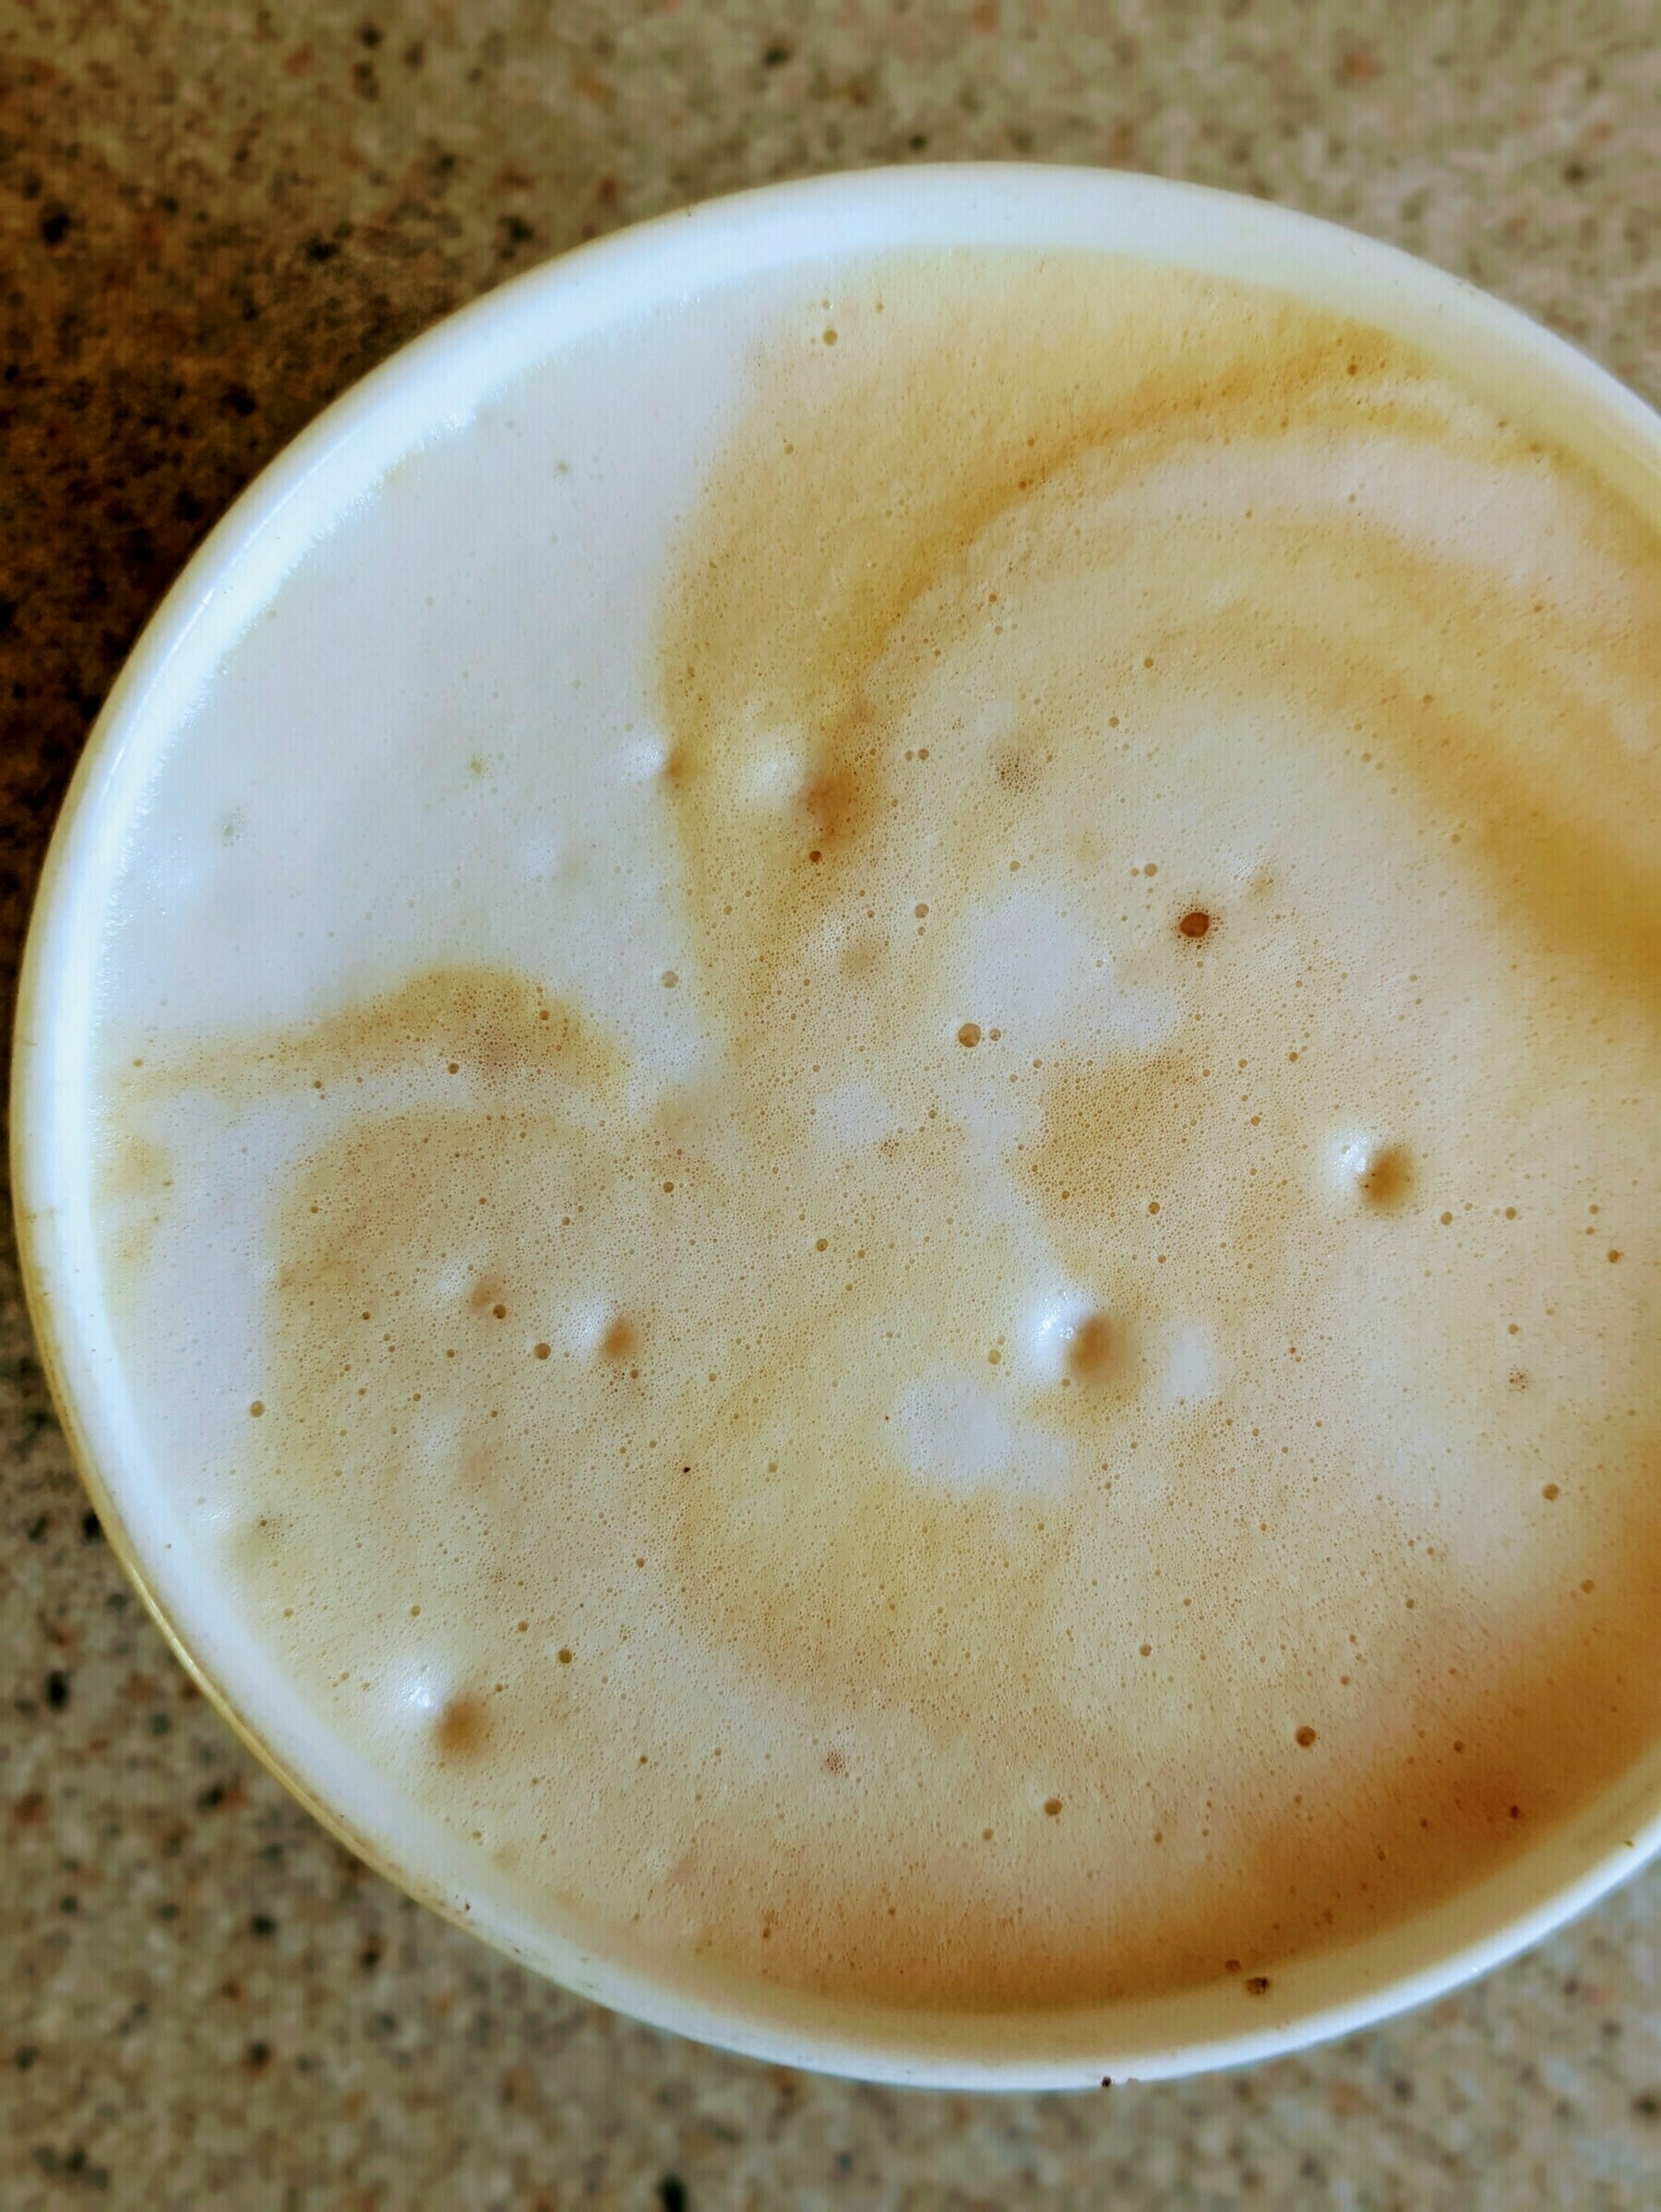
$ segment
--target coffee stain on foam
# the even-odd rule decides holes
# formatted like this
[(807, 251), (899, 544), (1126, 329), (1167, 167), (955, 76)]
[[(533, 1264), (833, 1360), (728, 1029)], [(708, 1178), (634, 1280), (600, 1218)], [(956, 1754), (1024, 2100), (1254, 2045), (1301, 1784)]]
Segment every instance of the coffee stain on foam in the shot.
[(303, 1077), (319, 1093), (423, 1073), (498, 1088), (508, 1081), (554, 1077), (562, 1088), (596, 1095), (615, 1091), (627, 1069), (620, 1047), (592, 1019), (532, 979), (485, 965), (434, 966), (388, 990), (348, 1002), (311, 1021), (271, 1034), (210, 1041), (196, 1053), (174, 1051), (124, 1078), (124, 1090), (135, 1101), (189, 1088), (209, 1093), (229, 1106), (242, 1106)]
[[(1457, 1270), (1429, 1193), (1489, 1174), (1500, 1139), (1554, 1192), (1588, 1142), (1636, 1164), (1648, 1140), (1606, 1103), (1592, 1132), (1558, 1127), (1576, 1022), (1542, 1006), (1543, 964), (1626, 1008), (1624, 1076), (1656, 1071), (1655, 779), (1631, 730), (1661, 560), (1631, 516), (1380, 334), (1260, 293), (1102, 261), (962, 255), (883, 265), (838, 287), (837, 342), (783, 328), (677, 550), (662, 615), (663, 805), (679, 843), (700, 1002), (720, 1042), (720, 1078), (642, 1101), (618, 1043), (528, 980), (483, 970), (436, 974), (276, 1040), (222, 1041), (136, 1079), (138, 1127), (193, 1088), (234, 1115), (280, 1096), (332, 1114), (273, 1198), (269, 1369), (239, 1493), (285, 1509), (241, 1565), (283, 1660), (408, 1788), (460, 1819), (449, 1743), (405, 1755), (352, 1680), (400, 1680), (441, 1646), (454, 1710), (488, 1712), (490, 1756), (466, 1762), (466, 1799), (519, 1847), (523, 1884), (675, 1966), (899, 2003), (1034, 2009), (1188, 1984), (1358, 1936), (1458, 1887), (1622, 1769), (1661, 1719), (1647, 1644), (1661, 1582), (1650, 1420), (1598, 1433), (1599, 1487), (1540, 1506), (1538, 1465), (1587, 1465), (1589, 1417), (1642, 1385), (1641, 1332), (1605, 1278), (1560, 1301), (1572, 1324), (1525, 1402), (1486, 1373), (1475, 1261)], [(1429, 470), (1442, 449), (1558, 504), (1581, 549), (1563, 609), (1390, 528), (1285, 502), (1285, 453), (1386, 436)], [(964, 949), (1063, 913), (1102, 951), (1100, 998), (980, 1007)], [(1331, 1134), (1362, 1114), (1404, 1148), (1400, 1207), (1333, 1208)], [(1021, 1318), (1058, 1281), (1113, 1349), (1084, 1372), (1022, 1360)], [(1397, 969), (1484, 1007), (1482, 1081), (1446, 1066)], [(1560, 1277), (1579, 1253), (1543, 1202), (1512, 1236), (1510, 1281)], [(1279, 489), (1261, 518), (1180, 497), (1219, 452)], [(911, 1444), (927, 1390), (976, 1417), (961, 1468)], [(1447, 1461), (1401, 1481), (1395, 1397), (1406, 1377)], [(1170, 1386), (1175, 1348), (1204, 1342), (1206, 1392)], [(868, 1749), (831, 1788), (821, 1742)], [(1163, 520), (1153, 539), (1133, 495), (1157, 472)], [(1298, 809), (1273, 801), (1291, 762), (1306, 781)]]

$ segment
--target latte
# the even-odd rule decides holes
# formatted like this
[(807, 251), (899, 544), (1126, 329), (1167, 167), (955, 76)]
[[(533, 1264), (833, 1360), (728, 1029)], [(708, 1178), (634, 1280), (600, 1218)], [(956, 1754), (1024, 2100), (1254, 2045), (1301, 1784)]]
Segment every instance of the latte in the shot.
[[(102, 1036), (102, 1253), (128, 1388), (204, 1554), (234, 1584), (276, 1670), (387, 1792), (470, 1845), (478, 1892), (652, 1970), (949, 2012), (1040, 2011), (1238, 1979), (1243, 2001), (1285, 1961), (1390, 1926), (1488, 1872), (1607, 1787), (1661, 1731), (1657, 1369), (1661, 544), (1650, 524), (1540, 432), (1384, 332), (1256, 290), (1105, 257), (968, 251), (867, 257), (773, 281), (740, 348), (715, 297), (547, 372), (409, 461), (304, 561), (200, 699), (160, 772), (114, 912)], [(675, 359), (700, 364), (673, 456), (632, 471), (641, 405)], [(613, 368), (609, 415), (572, 414)]]

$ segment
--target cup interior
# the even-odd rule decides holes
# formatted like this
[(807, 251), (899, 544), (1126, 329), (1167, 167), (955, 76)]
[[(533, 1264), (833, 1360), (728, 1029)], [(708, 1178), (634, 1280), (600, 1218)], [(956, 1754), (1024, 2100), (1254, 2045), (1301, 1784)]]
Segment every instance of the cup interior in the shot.
[(1516, 404), (1661, 528), (1661, 422), (1595, 365), (1512, 310), (1392, 249), (1254, 201), (1143, 178), (1062, 169), (966, 167), (862, 174), (767, 189), (651, 223), (520, 277), (407, 349), (329, 409), (238, 501), (178, 580), (130, 660), (90, 739), (54, 839), (30, 937), (18, 1009), (14, 1067), (14, 1187), (30, 1309), (65, 1429), (111, 1540), (181, 1659), (242, 1737), (327, 1827), (415, 1896), (581, 1994), (696, 2038), (779, 2062), (878, 2080), (963, 2087), (1058, 2088), (1175, 2074), (1264, 2057), (1368, 2024), (1493, 1967), (1583, 1909), (1661, 1847), (1661, 1746), (1608, 1795), (1464, 1894), (1368, 1942), (1294, 1962), (1249, 2005), (1235, 1985), (1076, 2014), (937, 2015), (816, 2001), (710, 1977), (680, 1983), (479, 1895), (463, 1852), (446, 1830), (379, 1802), (374, 1783), (269, 1668), (227, 1595), (206, 1576), (147, 1447), (106, 1310), (96, 1242), (89, 1010), (100, 1000), (103, 915), (150, 787), (192, 700), (314, 546), (413, 451), (458, 434), (520, 375), (671, 303), (705, 291), (730, 296), (738, 332), (747, 297), (775, 276), (836, 258), (939, 245), (1082, 250), (1133, 257), (1262, 285), (1374, 322), (1418, 345), (1480, 392)]

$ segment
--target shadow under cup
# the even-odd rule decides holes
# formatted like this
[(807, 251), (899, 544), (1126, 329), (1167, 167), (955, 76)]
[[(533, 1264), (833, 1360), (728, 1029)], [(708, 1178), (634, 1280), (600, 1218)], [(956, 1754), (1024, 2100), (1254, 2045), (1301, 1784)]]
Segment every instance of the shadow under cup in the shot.
[[(30, 939), (18, 1020), (14, 1085), (14, 1183), (30, 1306), (64, 1426), (113, 1544), (180, 1658), (245, 1740), (325, 1825), (418, 1898), (580, 1993), (677, 2031), (783, 2063), (892, 2081), (976, 2087), (1063, 2087), (1185, 2073), (1264, 2056), (1362, 2026), (1500, 1963), (1589, 1905), (1661, 1847), (1661, 1743), (1626, 1765), (1620, 1778), (1473, 1885), (1367, 1938), (1278, 1963), (1273, 1975), (1085, 2006), (912, 2007), (791, 1991), (711, 1967), (669, 1974), (618, 1942), (546, 1924), (509, 1890), (482, 1886), (467, 1838), (415, 1804), (394, 1804), (270, 1660), (233, 1592), (206, 1574), (177, 1496), (153, 1465), (135, 1383), (116, 1348), (95, 1220), (98, 1182), (92, 1015), (108, 998), (102, 920), (158, 764), (204, 685), (313, 547), (414, 454), (464, 426), (518, 377), (659, 306), (714, 290), (743, 290), (836, 257), (962, 247), (1112, 254), (1259, 286), (1379, 327), (1448, 366), (1469, 391), (1516, 406), (1651, 525), (1661, 528), (1661, 422), (1600, 370), (1513, 311), (1402, 255), (1303, 217), (1193, 187), (1086, 172), (998, 167), (874, 173), (764, 190), (644, 226), (516, 281), (412, 346), (330, 409), (239, 501), (180, 580), (134, 653), (89, 743), (54, 841)], [(635, 485), (619, 525), (650, 543), (665, 493)]]

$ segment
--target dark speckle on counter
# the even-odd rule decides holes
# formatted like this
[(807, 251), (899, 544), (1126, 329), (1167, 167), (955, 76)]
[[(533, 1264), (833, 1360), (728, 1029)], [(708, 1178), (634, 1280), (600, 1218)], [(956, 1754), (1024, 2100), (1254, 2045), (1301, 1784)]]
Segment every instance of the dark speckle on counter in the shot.
[[(1258, 194), (1398, 243), (1511, 299), (1587, 350), (1653, 402), (1661, 397), (1661, 222), (1655, 192), (1661, 38), (1654, 0), (1404, 6), (1397, 0), (1228, 0), (1162, 10), (1148, 0), (583, 1), (195, 9), (139, 0), (11, 0), (0, 9), (0, 967), (8, 1010), (28, 909), (53, 819), (90, 723), (148, 615), (229, 501), (326, 402), (439, 317), (544, 257), (633, 221), (771, 179), (887, 162), (1022, 158), (1146, 170)], [(0, 2203), (16, 2212), (75, 2206), (566, 2212), (577, 2205), (702, 2212), (708, 2207), (1344, 2206), (1357, 2212), (1489, 2212), (1557, 2205), (1633, 2212), (1661, 2205), (1661, 1873), (1640, 1879), (1529, 1958), (1383, 2027), (1276, 2063), (1186, 2084), (1001, 2098), (864, 2088), (700, 2050), (575, 2000), (407, 1902), (322, 1833), (247, 1756), (189, 1684), (136, 1602), (74, 1477), (28, 1331), (9, 1231), (0, 1248), (1, 1649), (0, 1805), (6, 1881), (0, 1918)]]

